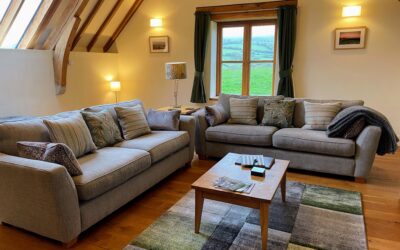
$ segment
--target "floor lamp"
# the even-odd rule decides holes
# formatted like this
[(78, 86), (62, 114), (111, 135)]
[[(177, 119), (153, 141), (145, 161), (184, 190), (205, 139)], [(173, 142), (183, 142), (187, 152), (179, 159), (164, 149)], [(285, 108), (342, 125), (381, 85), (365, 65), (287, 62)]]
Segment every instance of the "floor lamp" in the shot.
[(110, 88), (113, 93), (114, 91), (115, 97), (115, 102), (118, 103), (118, 92), (122, 91), (121, 90), (121, 83), (118, 81), (111, 81), (110, 84)]
[(179, 80), (188, 78), (187, 77), (186, 68), (186, 63), (184, 62), (170, 62), (165, 64), (166, 78), (168, 80), (175, 80), (174, 91), (174, 107), (172, 108), (179, 108), (181, 107), (177, 102), (179, 84)]

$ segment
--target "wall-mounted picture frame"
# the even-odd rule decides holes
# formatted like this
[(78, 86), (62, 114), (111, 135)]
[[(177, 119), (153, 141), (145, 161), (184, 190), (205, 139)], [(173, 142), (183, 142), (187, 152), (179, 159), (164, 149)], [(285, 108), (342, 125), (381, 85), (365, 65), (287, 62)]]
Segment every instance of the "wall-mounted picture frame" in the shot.
[(151, 36), (150, 38), (149, 36), (150, 53), (168, 53), (169, 51), (169, 37), (167, 36)]
[(353, 27), (351, 28), (339, 28), (335, 29), (335, 34), (334, 49), (338, 50), (347, 49), (363, 49), (366, 47), (366, 43), (367, 27)]

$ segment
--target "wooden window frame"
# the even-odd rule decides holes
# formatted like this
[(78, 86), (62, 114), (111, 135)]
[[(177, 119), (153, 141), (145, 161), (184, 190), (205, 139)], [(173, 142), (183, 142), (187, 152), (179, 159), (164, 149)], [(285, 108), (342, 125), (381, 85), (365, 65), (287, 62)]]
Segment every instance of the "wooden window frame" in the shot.
[[(272, 78), (272, 91), (271, 95), (274, 95), (275, 83), (276, 54), (277, 42), (277, 19), (267, 19), (265, 20), (250, 20), (242, 21), (220, 22), (217, 23), (217, 63), (216, 82), (216, 95), (219, 96), (221, 92), (222, 66), (223, 63), (242, 63), (242, 95), (249, 96), (250, 92), (250, 73), (251, 63), (272, 63), (273, 67)], [(274, 49), (273, 58), (272, 60), (251, 60), (251, 49), (252, 27), (255, 26), (261, 26), (263, 25), (275, 25)], [(244, 27), (243, 57), (243, 60), (239, 61), (222, 61), (222, 32), (223, 28), (230, 27), (240, 27)]]

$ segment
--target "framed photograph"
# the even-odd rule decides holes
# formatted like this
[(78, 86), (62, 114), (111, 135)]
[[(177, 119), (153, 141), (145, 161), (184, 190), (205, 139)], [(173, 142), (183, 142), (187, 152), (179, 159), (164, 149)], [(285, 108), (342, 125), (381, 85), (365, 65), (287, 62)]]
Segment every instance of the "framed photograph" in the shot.
[(334, 48), (337, 49), (361, 49), (365, 48), (366, 42), (366, 38), (367, 28), (365, 27), (356, 27), (352, 28), (339, 28), (335, 30), (335, 44)]
[(153, 53), (168, 53), (169, 51), (169, 37), (167, 36), (152, 36), (149, 38), (150, 48), (150, 52)]

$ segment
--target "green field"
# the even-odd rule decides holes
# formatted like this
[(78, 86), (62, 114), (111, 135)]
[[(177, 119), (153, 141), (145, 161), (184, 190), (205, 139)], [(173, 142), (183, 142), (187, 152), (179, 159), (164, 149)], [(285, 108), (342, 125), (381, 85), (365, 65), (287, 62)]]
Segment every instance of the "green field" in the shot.
[[(252, 63), (250, 71), (250, 95), (272, 95), (273, 66), (272, 63)], [(223, 63), (222, 67), (221, 86), (222, 93), (235, 94), (242, 94), (242, 63)], [(253, 37), (251, 49), (251, 60), (269, 60), (273, 59), (274, 47), (274, 36), (268, 37)], [(235, 61), (242, 60), (243, 56), (243, 39), (239, 37), (232, 37), (228, 38), (224, 38), (223, 43), (222, 57), (223, 61)]]

